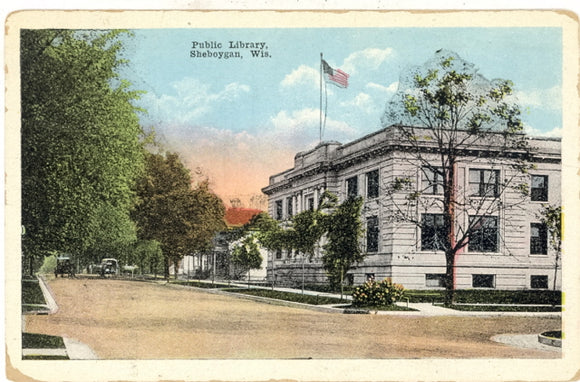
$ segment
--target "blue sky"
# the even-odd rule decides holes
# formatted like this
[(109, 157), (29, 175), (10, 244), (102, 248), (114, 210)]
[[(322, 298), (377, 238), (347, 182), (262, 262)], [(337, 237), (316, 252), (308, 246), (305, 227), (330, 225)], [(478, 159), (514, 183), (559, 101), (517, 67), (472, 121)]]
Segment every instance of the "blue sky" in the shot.
[[(562, 46), (561, 30), (557, 28), (346, 28), (259, 29), (160, 29), (134, 30), (134, 36), (126, 42), (124, 54), (131, 63), (121, 72), (136, 88), (147, 92), (139, 102), (149, 113), (141, 118), (144, 126), (154, 126), (168, 149), (180, 152), (190, 168), (199, 170), (209, 177), (216, 192), (221, 195), (250, 194), (267, 185), (268, 176), (292, 166), (295, 153), (311, 148), (319, 142), (320, 85), (319, 80), (320, 52), (332, 67), (341, 69), (350, 74), (348, 89), (328, 86), (328, 108), (323, 140), (336, 140), (345, 143), (381, 128), (380, 120), (385, 104), (396, 91), (400, 74), (409, 67), (420, 65), (432, 58), (437, 49), (453, 50), (463, 59), (474, 64), (487, 79), (503, 78), (514, 81), (516, 95), (524, 112), (523, 119), (528, 131), (535, 135), (559, 136), (561, 132)], [(243, 58), (218, 59), (189, 57), (194, 42), (222, 43), (222, 48), (209, 51), (239, 51)], [(229, 49), (229, 41), (265, 42), (268, 57), (253, 58), (249, 49)], [(204, 47), (196, 51), (207, 52)]]

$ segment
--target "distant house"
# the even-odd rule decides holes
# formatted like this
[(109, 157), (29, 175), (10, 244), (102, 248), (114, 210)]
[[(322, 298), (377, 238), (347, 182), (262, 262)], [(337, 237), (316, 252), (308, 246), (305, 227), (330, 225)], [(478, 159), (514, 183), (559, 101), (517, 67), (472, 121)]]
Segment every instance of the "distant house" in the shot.
[[(256, 215), (263, 211), (257, 209), (238, 207), (231, 207), (226, 210), (225, 218), (224, 217), (228, 230), (217, 233), (213, 240), (212, 250), (202, 253), (197, 253), (190, 255), (184, 257), (180, 264), (179, 270), (179, 274), (191, 278), (209, 278), (213, 276), (222, 279), (226, 279), (234, 276), (234, 269), (231, 269), (229, 258), (230, 252), (234, 243), (231, 238), (231, 232), (236, 229), (241, 227), (247, 223)], [(263, 265), (261, 270), (253, 270), (251, 273), (251, 279), (264, 279), (266, 275), (267, 252), (264, 250), (262, 254), (263, 258)]]
[[(365, 233), (361, 244), (367, 257), (348, 272), (346, 281), (358, 284), (371, 277), (381, 279), (388, 277), (410, 289), (442, 288), (444, 284), (445, 256), (440, 244), (444, 237), (441, 203), (443, 196), (440, 179), (410, 156), (396, 126), (391, 126), (344, 145), (337, 142), (323, 142), (313, 149), (296, 154), (293, 168), (270, 177), (269, 185), (262, 190), (269, 198), (269, 214), (282, 223), (303, 210), (316, 208), (324, 191), (328, 190), (338, 196), (340, 203), (351, 196), (364, 197), (362, 217)], [(467, 207), (456, 219), (459, 231), (470, 222), (475, 228), (466, 247), (456, 261), (456, 284), (459, 289), (476, 288), (499, 289), (546, 289), (554, 283), (561, 288), (561, 270), (555, 253), (548, 243), (547, 228), (541, 223), (538, 213), (544, 204), (561, 205), (561, 155), (559, 138), (529, 138), (529, 144), (536, 149), (530, 162), (535, 166), (522, 180), (530, 195), (511, 211), (501, 206), (514, 205), (517, 196), (514, 190), (508, 189), (500, 195), (498, 186), (500, 181), (513, 176), (509, 161), (518, 155), (514, 150), (502, 152), (485, 142), (460, 148), (461, 160), (456, 170), (458, 195)], [(268, 278), (281, 283), (294, 283), (304, 275), (308, 282), (327, 282), (319, 252), (305, 264), (304, 256), (291, 250), (269, 252)], [(420, 198), (409, 214), (418, 224), (395, 220), (393, 216), (397, 208), (395, 201), (404, 206), (408, 192), (395, 193), (388, 198), (383, 185), (401, 177), (408, 179)], [(436, 145), (425, 138), (423, 159), (437, 163)], [(484, 196), (495, 193), (498, 209), (492, 209)], [(497, 159), (491, 163), (489, 150)]]

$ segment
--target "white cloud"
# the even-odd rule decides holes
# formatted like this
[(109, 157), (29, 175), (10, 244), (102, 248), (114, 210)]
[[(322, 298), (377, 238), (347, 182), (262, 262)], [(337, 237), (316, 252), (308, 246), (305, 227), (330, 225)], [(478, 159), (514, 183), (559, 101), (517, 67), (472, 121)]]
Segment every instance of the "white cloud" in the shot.
[(215, 110), (219, 110), (220, 103), (231, 102), (237, 99), (245, 93), (250, 93), (251, 89), (248, 85), (242, 84), (236, 82), (226, 85), (223, 89), (213, 93), (211, 87), (195, 78), (187, 77), (179, 81), (171, 84), (172, 88), (176, 91), (174, 95), (164, 94), (158, 97), (154, 94), (148, 93), (143, 96), (141, 102), (146, 109), (150, 111), (150, 116), (154, 118), (153, 125), (161, 122), (165, 124), (179, 124), (196, 123), (197, 119)]
[(342, 69), (351, 75), (357, 72), (359, 68), (366, 68), (371, 70), (375, 70), (389, 57), (394, 53), (392, 48), (379, 49), (377, 48), (369, 48), (364, 50), (355, 52), (349, 55), (344, 61)]
[[(286, 143), (296, 151), (301, 151), (318, 143), (320, 136), (320, 109), (306, 108), (305, 109), (297, 110), (290, 112), (283, 110), (270, 119), (274, 128), (270, 133), (272, 140), (278, 140)], [(332, 139), (344, 142), (350, 141), (356, 137), (357, 131), (345, 122), (332, 119), (327, 117), (324, 126), (324, 130), (325, 136), (332, 136)]]
[(341, 106), (346, 107), (355, 107), (367, 113), (369, 113), (375, 110), (376, 106), (372, 98), (369, 94), (361, 92), (351, 100), (343, 102), (341, 102)]
[(548, 89), (535, 89), (528, 91), (519, 91), (514, 94), (519, 104), (524, 107), (534, 107), (551, 110), (561, 110), (562, 106), (562, 89), (559, 85)]
[(376, 83), (370, 82), (371, 83), (367, 83), (366, 87), (367, 89), (376, 90), (380, 92), (393, 94), (397, 91), (399, 83), (397, 82), (392, 83), (388, 86), (384, 86)]
[(319, 71), (311, 67), (304, 65), (302, 65), (295, 69), (282, 80), (280, 84), (283, 88), (291, 87), (299, 85), (314, 85), (318, 86), (319, 82), (319, 78), (320, 74)]
[(529, 135), (535, 137), (562, 137), (562, 133), (563, 131), (561, 127), (554, 127), (552, 130), (546, 131), (541, 130), (525, 124), (524, 128), (525, 132)]

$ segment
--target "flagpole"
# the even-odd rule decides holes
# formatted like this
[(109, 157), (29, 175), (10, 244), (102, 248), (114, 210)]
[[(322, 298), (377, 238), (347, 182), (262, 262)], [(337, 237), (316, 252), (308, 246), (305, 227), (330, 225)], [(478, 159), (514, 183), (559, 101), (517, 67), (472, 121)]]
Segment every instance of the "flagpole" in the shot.
[(323, 63), (322, 65), (323, 59), (323, 54), (321, 51), (320, 56), (320, 95), (319, 122), (319, 143), (323, 142), (322, 141), (322, 94), (323, 68)]

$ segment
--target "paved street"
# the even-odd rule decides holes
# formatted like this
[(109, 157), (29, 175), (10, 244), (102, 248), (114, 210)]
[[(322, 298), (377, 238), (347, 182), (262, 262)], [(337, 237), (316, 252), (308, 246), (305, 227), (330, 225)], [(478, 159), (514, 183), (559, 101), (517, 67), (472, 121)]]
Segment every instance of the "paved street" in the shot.
[(558, 352), (519, 348), (492, 341), (493, 336), (507, 334), (535, 334), (560, 327), (560, 319), (552, 317), (473, 316), (395, 315), (353, 315), (335, 314), (268, 304), (195, 290), (148, 283), (115, 280), (57, 279), (49, 283), (58, 305), (57, 313), (51, 315), (26, 317), (26, 331), (62, 336), (78, 343), (86, 344), (99, 359), (158, 359), (257, 358), (282, 359), (305, 358), (323, 359), (332, 358), (413, 358), (417, 357), (472, 358), (490, 357), (509, 358), (552, 358), (561, 356)]

